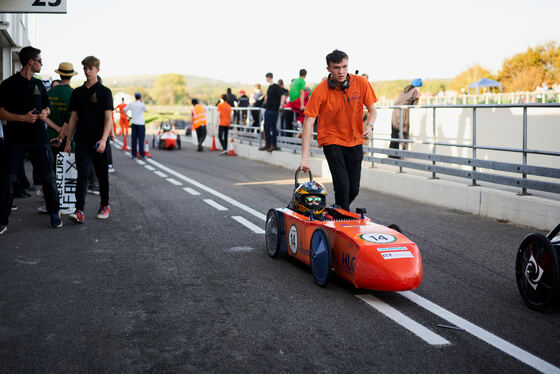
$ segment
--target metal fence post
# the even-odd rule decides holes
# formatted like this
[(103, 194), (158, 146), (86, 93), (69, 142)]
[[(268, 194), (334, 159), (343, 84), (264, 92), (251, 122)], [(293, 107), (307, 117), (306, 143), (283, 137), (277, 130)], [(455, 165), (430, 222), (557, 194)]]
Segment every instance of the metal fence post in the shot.
[[(433, 111), (433, 118), (432, 129), (433, 133), (432, 148), (432, 152), (435, 156), (436, 152), (436, 109), (434, 106)], [(432, 160), (432, 164), (434, 167), (434, 169), (432, 173), (432, 179), (437, 179), (436, 173), (435, 170), (436, 162)]]
[[(476, 147), (477, 141), (476, 142), (477, 132), (477, 112), (476, 107), (473, 107), (473, 111), (472, 132), (472, 156), (475, 161), (477, 157), (477, 151)], [(476, 180), (474, 177), (472, 180), (472, 186), (476, 186), (477, 185)], [(472, 167), (473, 172), (476, 172), (476, 166)]]
[[(527, 105), (523, 106), (523, 147), (522, 160), (522, 164), (525, 168), (527, 165)], [(526, 187), (522, 187), (522, 190), (521, 195), (528, 195)], [(527, 175), (526, 173), (522, 173), (522, 177), (525, 181), (527, 179)]]
[[(399, 147), (399, 151), (402, 146), (403, 132), (403, 112), (402, 114), (403, 109), (401, 106), (399, 109), (399, 143), (398, 141)], [(402, 173), (402, 166), (399, 166), (399, 172)]]

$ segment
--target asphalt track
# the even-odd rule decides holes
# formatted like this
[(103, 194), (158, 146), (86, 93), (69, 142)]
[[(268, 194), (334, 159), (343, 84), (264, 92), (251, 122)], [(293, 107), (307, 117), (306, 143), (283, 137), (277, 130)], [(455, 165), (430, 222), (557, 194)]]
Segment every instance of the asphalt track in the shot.
[(48, 219), (34, 212), (40, 204), (36, 197), (15, 200), (20, 209), (12, 214), (8, 232), (0, 237), (0, 373), (62, 373), (205, 372), (276, 373), (280, 372), (361, 373), (388, 372), (524, 373), (560, 371), (560, 308), (556, 306), (541, 314), (525, 308), (514, 283), (515, 250), (529, 229), (363, 190), (352, 207), (367, 207), (369, 217), (382, 224), (398, 223), (406, 235), (419, 245), (423, 258), (424, 282), (411, 293), (363, 292), (337, 279), (322, 288), (315, 285), (308, 268), (288, 259), (270, 259), (264, 248), (264, 216), (269, 208), (287, 205), (293, 186), (293, 171), (236, 157), (223, 157), (214, 152), (198, 152), (186, 141), (182, 151), (152, 151), (154, 159), (143, 164), (113, 151), (117, 173), (111, 175), (111, 217), (107, 222), (94, 219), (99, 197), (87, 195), (86, 225), (75, 225), (65, 218), (62, 230), (47, 229)]

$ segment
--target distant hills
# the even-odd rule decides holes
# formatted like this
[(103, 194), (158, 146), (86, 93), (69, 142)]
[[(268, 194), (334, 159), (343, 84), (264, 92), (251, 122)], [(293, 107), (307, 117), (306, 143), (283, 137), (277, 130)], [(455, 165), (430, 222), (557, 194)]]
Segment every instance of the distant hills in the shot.
[[(107, 83), (116, 88), (119, 87), (131, 87), (133, 86), (146, 88), (153, 87), (153, 84), (158, 74), (150, 74), (146, 75), (135, 75), (115, 77), (108, 77), (104, 78)], [(210, 78), (191, 75), (185, 75), (187, 83), (187, 89), (205, 86), (208, 87), (220, 87), (224, 86), (233, 87), (244, 87), (248, 85), (240, 82), (227, 82)]]

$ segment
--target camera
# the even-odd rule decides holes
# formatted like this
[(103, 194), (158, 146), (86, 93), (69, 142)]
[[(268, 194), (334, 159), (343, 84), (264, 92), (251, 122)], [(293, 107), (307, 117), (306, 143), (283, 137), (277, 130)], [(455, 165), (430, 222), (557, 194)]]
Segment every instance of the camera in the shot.
[(35, 109), (32, 113), (33, 114), (37, 115), (41, 113), (41, 111)]

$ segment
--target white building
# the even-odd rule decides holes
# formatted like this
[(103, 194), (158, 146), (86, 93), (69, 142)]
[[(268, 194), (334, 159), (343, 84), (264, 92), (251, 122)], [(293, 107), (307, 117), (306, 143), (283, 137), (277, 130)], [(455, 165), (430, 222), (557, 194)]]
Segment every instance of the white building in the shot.
[(23, 47), (31, 44), (29, 38), (30, 30), (29, 32), (30, 24), (29, 20), (31, 16), (27, 14), (12, 14), (0, 13), (0, 46), (1, 50), (0, 59), (0, 80), (4, 80), (22, 68), (18, 57), (18, 53)]

